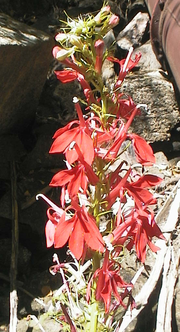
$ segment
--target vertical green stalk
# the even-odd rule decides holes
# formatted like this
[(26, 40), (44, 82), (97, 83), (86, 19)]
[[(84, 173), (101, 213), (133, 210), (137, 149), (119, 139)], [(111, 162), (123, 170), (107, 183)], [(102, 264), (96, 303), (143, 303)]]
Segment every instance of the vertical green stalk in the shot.
[(96, 300), (95, 302), (91, 304), (91, 311), (90, 326), (90, 332), (97, 332), (98, 316), (98, 304)]

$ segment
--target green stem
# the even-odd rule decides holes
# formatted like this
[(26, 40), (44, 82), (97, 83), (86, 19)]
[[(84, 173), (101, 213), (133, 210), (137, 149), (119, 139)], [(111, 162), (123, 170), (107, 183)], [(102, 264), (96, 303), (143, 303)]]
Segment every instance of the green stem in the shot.
[(99, 270), (100, 264), (100, 262), (101, 256), (98, 252), (94, 252), (93, 256), (93, 260), (92, 265), (93, 263), (93, 269), (94, 273), (98, 268)]
[(97, 332), (98, 315), (98, 303), (95, 301), (91, 306), (91, 312), (90, 327), (90, 332)]

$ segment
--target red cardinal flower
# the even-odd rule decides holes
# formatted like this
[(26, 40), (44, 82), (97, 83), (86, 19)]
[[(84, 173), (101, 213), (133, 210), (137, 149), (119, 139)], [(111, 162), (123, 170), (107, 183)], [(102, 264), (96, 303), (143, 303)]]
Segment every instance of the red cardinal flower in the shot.
[(40, 197), (41, 198), (45, 201), (51, 206), (47, 211), (48, 220), (46, 224), (45, 231), (46, 237), (46, 241), (47, 247), (51, 247), (54, 243), (54, 238), (56, 227), (60, 219), (64, 212), (64, 210), (55, 204), (48, 198), (44, 195), (42, 194), (38, 194), (36, 197), (37, 201)]
[(111, 183), (111, 187), (112, 189), (107, 197), (108, 204), (108, 208), (113, 205), (115, 201), (118, 196), (120, 197), (121, 201), (124, 201), (124, 196), (125, 192), (127, 192), (129, 196), (133, 197), (135, 203), (137, 207), (142, 207), (142, 204), (152, 204), (156, 203), (156, 199), (154, 198), (153, 194), (151, 194), (147, 188), (153, 187), (161, 183), (162, 179), (159, 177), (154, 175), (150, 175), (148, 174), (141, 177), (136, 181), (132, 182), (130, 182), (127, 180), (130, 174), (131, 170), (130, 168), (122, 179), (118, 174), (117, 177), (113, 177), (113, 179), (114, 183)]
[[(96, 227), (96, 222), (92, 215), (89, 214), (85, 206), (80, 207), (80, 206), (72, 200), (72, 204), (64, 212), (60, 219), (55, 231), (54, 240), (54, 247), (59, 248), (63, 247), (69, 239), (69, 248), (78, 261), (81, 258), (85, 249), (85, 244), (93, 250), (95, 251), (104, 252), (104, 242), (97, 226)], [(68, 213), (69, 218), (66, 217)]]
[(141, 55), (140, 53), (135, 55), (135, 59), (133, 61), (131, 58), (133, 52), (133, 48), (131, 47), (127, 56), (126, 59), (119, 60), (119, 59), (112, 57), (108, 57), (108, 60), (114, 62), (118, 63), (120, 67), (118, 78), (116, 82), (115, 87), (116, 88), (120, 87), (124, 79), (128, 72), (134, 68), (137, 64), (139, 61), (141, 57)]
[[(124, 126), (124, 124), (122, 121), (121, 123), (118, 130), (114, 140), (114, 142), (109, 149), (104, 157), (105, 158), (115, 159), (117, 156), (119, 152), (121, 146), (127, 137), (127, 132), (133, 120), (139, 109), (139, 108), (137, 105), (133, 110), (126, 124)], [(116, 119), (116, 126), (119, 122), (118, 119), (117, 121)]]
[(70, 198), (78, 194), (78, 193), (81, 188), (85, 194), (85, 191), (86, 193), (88, 181), (89, 182), (93, 185), (95, 185), (99, 180), (99, 179), (92, 169), (86, 169), (86, 168), (83, 164), (79, 163), (77, 165), (68, 170), (63, 170), (57, 173), (52, 179), (50, 183), (50, 186), (56, 186), (54, 187), (60, 186), (60, 187), (68, 185), (67, 186), (68, 193)]
[(152, 149), (150, 145), (141, 137), (135, 134), (131, 134), (127, 133), (128, 130), (135, 116), (138, 112), (141, 105), (137, 105), (131, 112), (130, 116), (127, 121), (125, 125), (122, 122), (120, 125), (116, 135), (114, 135), (115, 137), (114, 142), (111, 146), (107, 152), (104, 157), (105, 158), (115, 159), (117, 156), (120, 150), (122, 144), (126, 139), (130, 139), (132, 142), (136, 156), (138, 162), (139, 162), (143, 165), (151, 165), (155, 163), (155, 157)]
[[(131, 114), (133, 113), (131, 112), (135, 109), (136, 105), (132, 99), (133, 98), (124, 99), (120, 97), (122, 97), (121, 93), (117, 98), (117, 105), (116, 110), (117, 108), (116, 115), (118, 117), (122, 117), (126, 119), (129, 119)], [(140, 109), (136, 114), (140, 115)]]
[(62, 83), (66, 83), (74, 81), (76, 79), (78, 80), (82, 87), (84, 92), (84, 94), (89, 104), (94, 103), (96, 102), (94, 98), (93, 93), (89, 84), (85, 79), (84, 75), (75, 70), (69, 69), (65, 69), (61, 71), (57, 71), (53, 72), (56, 74), (57, 79), (61, 81)]
[(71, 164), (78, 160), (79, 157), (77, 152), (70, 143), (76, 142), (79, 147), (84, 157), (85, 162), (91, 165), (93, 161), (94, 157), (94, 149), (93, 142), (87, 121), (84, 120), (82, 112), (79, 104), (75, 99), (75, 104), (76, 110), (78, 114), (79, 120), (72, 121), (64, 127), (57, 130), (53, 137), (55, 140), (50, 149), (50, 153), (65, 153), (66, 159), (70, 165)]
[(55, 175), (52, 179), (50, 183), (50, 186), (57, 186), (64, 187), (64, 189), (62, 192), (61, 199), (61, 203), (63, 207), (64, 205), (64, 191), (66, 186), (67, 186), (68, 194), (70, 198), (71, 198), (77, 195), (80, 190), (84, 193), (86, 193), (88, 182), (93, 185), (96, 185), (99, 180), (98, 176), (95, 174), (91, 166), (85, 162), (84, 158), (77, 144), (75, 143), (74, 147), (78, 154), (79, 162), (75, 166), (70, 169), (61, 171), (56, 174)]
[(116, 262), (113, 260), (109, 260), (109, 254), (108, 250), (106, 250), (102, 268), (97, 269), (92, 277), (89, 282), (87, 290), (87, 300), (89, 303), (90, 293), (90, 289), (93, 279), (97, 279), (96, 294), (96, 300), (100, 301), (104, 301), (105, 307), (105, 312), (108, 313), (110, 308), (111, 301), (112, 295), (113, 294), (118, 302), (119, 306), (120, 304), (125, 307), (120, 294), (118, 288), (124, 289), (128, 287), (132, 287), (132, 285), (130, 284), (125, 283), (119, 274), (120, 269), (120, 265)]
[(128, 240), (130, 241), (126, 246), (128, 250), (131, 250), (134, 245), (136, 250), (137, 256), (140, 261), (144, 263), (146, 256), (146, 250), (147, 244), (153, 252), (156, 252), (160, 249), (152, 243), (152, 238), (155, 237), (165, 240), (165, 238), (162, 233), (155, 221), (153, 212), (148, 210), (147, 206), (145, 206), (140, 209), (133, 209), (128, 216), (123, 216), (123, 222), (115, 228), (115, 230), (109, 236), (109, 240), (113, 243), (111, 244), (115, 247), (115, 251), (120, 251), (118, 246), (120, 242), (121, 246)]

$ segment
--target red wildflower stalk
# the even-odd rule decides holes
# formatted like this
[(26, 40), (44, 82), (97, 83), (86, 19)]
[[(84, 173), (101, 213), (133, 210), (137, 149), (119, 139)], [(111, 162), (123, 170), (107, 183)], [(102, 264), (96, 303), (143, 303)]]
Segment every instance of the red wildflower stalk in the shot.
[[(58, 35), (56, 40), (63, 44), (66, 42), (66, 48), (54, 47), (53, 56), (68, 67), (61, 71), (55, 71), (57, 78), (63, 83), (78, 81), (82, 87), (89, 111), (84, 118), (78, 99), (74, 97), (74, 106), (78, 115), (78, 119), (57, 130), (53, 137), (54, 141), (50, 149), (50, 153), (64, 153), (68, 169), (62, 170), (53, 176), (50, 186), (61, 187), (61, 209), (44, 196), (40, 195), (50, 206), (47, 211), (47, 221), (45, 229), (47, 247), (61, 248), (68, 245), (75, 262), (73, 285), (66, 290), (68, 295), (63, 294), (66, 302), (62, 303), (61, 308), (71, 330), (75, 332), (79, 325), (82, 318), (74, 316), (72, 310), (68, 310), (68, 299), (72, 297), (72, 301), (81, 309), (78, 313), (87, 319), (87, 330), (94, 332), (102, 328), (109, 328), (107, 316), (111, 313), (111, 322), (114, 322), (114, 312), (119, 305), (125, 307), (124, 298), (128, 295), (132, 305), (134, 304), (130, 291), (132, 284), (127, 284), (120, 275), (120, 267), (117, 257), (124, 246), (129, 250), (135, 247), (137, 258), (143, 263), (145, 262), (147, 246), (154, 252), (160, 249), (152, 242), (153, 236), (165, 240), (159, 228), (155, 222), (154, 215), (149, 206), (157, 202), (149, 189), (159, 184), (163, 180), (156, 176), (148, 174), (133, 176), (134, 169), (127, 161), (122, 159), (124, 150), (122, 144), (126, 141), (131, 143), (135, 153), (137, 161), (143, 165), (151, 165), (156, 161), (151, 146), (142, 138), (136, 134), (128, 133), (129, 128), (135, 116), (139, 114), (141, 105), (136, 105), (130, 97), (126, 97), (119, 89), (127, 73), (139, 62), (141, 55), (137, 53), (133, 61), (132, 57), (133, 49), (131, 47), (126, 59), (120, 60), (113, 57), (107, 57), (110, 61), (118, 63), (120, 67), (117, 80), (112, 91), (108, 92), (103, 86), (103, 81), (101, 75), (102, 65), (108, 51), (104, 52), (104, 35), (119, 22), (119, 18), (111, 13), (109, 6), (104, 6), (96, 16), (68, 22), (67, 43), (64, 32)], [(82, 273), (81, 266), (89, 254), (92, 259), (92, 266), (94, 273), (90, 278)], [(98, 312), (98, 301), (103, 302), (105, 307), (104, 314)], [(89, 306), (84, 301), (84, 286), (87, 286), (86, 298)], [(54, 266), (54, 273), (63, 266), (59, 265)], [(86, 324), (84, 323), (82, 329), (86, 330)], [(101, 215), (106, 219), (101, 222)], [(90, 88), (93, 83), (94, 91)], [(114, 163), (119, 162), (119, 167)], [(71, 289), (71, 297), (68, 296)], [(74, 322), (78, 319), (78, 325)], [(108, 212), (110, 216), (106, 218)], [(83, 310), (87, 311), (82, 314)]]

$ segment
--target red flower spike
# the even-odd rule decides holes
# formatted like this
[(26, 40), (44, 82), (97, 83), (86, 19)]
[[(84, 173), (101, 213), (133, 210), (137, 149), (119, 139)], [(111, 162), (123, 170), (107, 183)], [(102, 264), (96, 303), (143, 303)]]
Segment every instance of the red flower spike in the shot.
[(65, 213), (61, 218), (56, 228), (54, 239), (54, 247), (57, 248), (63, 247), (69, 239), (69, 248), (76, 258), (78, 260), (83, 256), (83, 252), (85, 247), (85, 244), (93, 250), (95, 251), (104, 252), (104, 242), (97, 226), (95, 220), (87, 211), (85, 206), (81, 207), (72, 200), (72, 205), (67, 208), (70, 210), (74, 210), (74, 215), (70, 219), (66, 220)]
[(118, 288), (125, 289), (128, 287), (132, 287), (132, 284), (128, 284), (123, 281), (119, 274), (120, 269), (120, 265), (116, 262), (113, 260), (109, 261), (109, 252), (106, 250), (102, 268), (97, 269), (93, 276), (89, 282), (87, 289), (87, 292), (86, 296), (88, 302), (89, 301), (90, 295), (90, 289), (93, 279), (97, 279), (96, 294), (96, 300), (100, 301), (104, 301), (105, 307), (105, 313), (108, 313), (110, 309), (111, 299), (113, 293), (115, 297), (118, 302), (118, 304), (123, 306), (126, 307), (123, 302), (121, 296), (121, 294), (119, 294)]
[[(69, 147), (72, 142), (78, 143), (77, 144), (81, 149), (85, 162), (86, 162), (90, 165), (92, 164), (94, 157), (94, 150), (93, 141), (90, 135), (90, 132), (87, 119), (86, 121), (84, 120), (82, 112), (80, 108), (79, 103), (76, 102), (75, 105), (79, 117), (79, 121), (73, 121), (64, 127), (57, 130), (54, 136), (55, 140), (50, 149), (50, 153), (65, 153), (66, 159), (67, 160), (69, 164), (73, 164), (74, 162), (78, 160), (78, 155), (75, 149)], [(71, 127), (76, 124), (77, 126), (71, 129)]]

